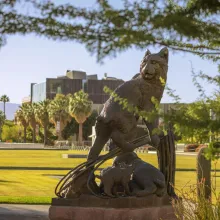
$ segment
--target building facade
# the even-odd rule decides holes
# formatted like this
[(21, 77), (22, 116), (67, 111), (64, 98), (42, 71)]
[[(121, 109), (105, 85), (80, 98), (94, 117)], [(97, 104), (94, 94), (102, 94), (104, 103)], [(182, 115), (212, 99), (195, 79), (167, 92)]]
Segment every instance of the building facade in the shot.
[(31, 102), (38, 102), (42, 101), (46, 99), (52, 99), (58, 94), (62, 94), (66, 95), (69, 94), (73, 94), (78, 91), (82, 90), (88, 94), (90, 100), (92, 100), (95, 108), (99, 108), (102, 104), (106, 102), (109, 97), (103, 90), (105, 86), (109, 87), (112, 90), (116, 89), (120, 85), (125, 81), (121, 80), (118, 80), (114, 78), (111, 79), (107, 77), (99, 81), (97, 75), (86, 75), (86, 72), (80, 71), (70, 71), (68, 69), (65, 76), (60, 76), (56, 78), (47, 78), (45, 82), (37, 84), (33, 83), (31, 85)]

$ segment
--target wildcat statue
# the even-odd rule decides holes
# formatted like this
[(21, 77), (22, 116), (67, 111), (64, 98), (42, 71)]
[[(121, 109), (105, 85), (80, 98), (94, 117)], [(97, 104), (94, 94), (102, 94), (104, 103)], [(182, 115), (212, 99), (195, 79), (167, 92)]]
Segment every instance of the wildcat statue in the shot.
[[(152, 55), (148, 49), (140, 65), (140, 74), (138, 74), (131, 80), (127, 81), (121, 85), (114, 91), (118, 96), (127, 100), (129, 104), (138, 107), (139, 110), (149, 112), (155, 109), (155, 105), (152, 101), (152, 97), (156, 98), (159, 103), (162, 97), (167, 76), (168, 66), (168, 50), (166, 47)], [(109, 139), (118, 147), (122, 149), (123, 152), (132, 152), (136, 147), (134, 144), (128, 143), (136, 138), (137, 130), (137, 124), (138, 116), (123, 108), (119, 103), (114, 101), (114, 97), (112, 95), (106, 102), (100, 114), (97, 118), (95, 126), (96, 136), (94, 143), (90, 150), (88, 157), (88, 161), (96, 159)], [(151, 122), (144, 120), (149, 131), (149, 132), (153, 146), (157, 148), (159, 144), (160, 140), (158, 135), (153, 135), (152, 133), (153, 129), (158, 127), (157, 120)], [(160, 83), (162, 78), (164, 83)]]
[(100, 172), (100, 176), (96, 175), (95, 177), (101, 180), (101, 184), (99, 185), (103, 185), (104, 191), (105, 194), (110, 197), (114, 197), (117, 196), (117, 187), (120, 183), (123, 187), (125, 192), (125, 195), (131, 195), (131, 193), (129, 187), (129, 183), (134, 169), (134, 165), (132, 164), (126, 164), (123, 162), (121, 163), (117, 163), (117, 165), (113, 165), (115, 166), (105, 168)]
[(131, 165), (131, 164), (134, 166), (133, 173), (130, 183), (130, 187), (131, 189), (132, 195), (139, 197), (143, 197), (147, 196), (151, 194), (155, 194), (159, 197), (161, 197), (165, 195), (167, 190), (165, 178), (164, 174), (159, 170), (155, 167), (139, 158), (136, 153), (132, 152), (127, 152), (125, 153), (120, 155), (115, 158), (113, 162), (113, 166), (117, 166), (119, 164), (123, 163)]

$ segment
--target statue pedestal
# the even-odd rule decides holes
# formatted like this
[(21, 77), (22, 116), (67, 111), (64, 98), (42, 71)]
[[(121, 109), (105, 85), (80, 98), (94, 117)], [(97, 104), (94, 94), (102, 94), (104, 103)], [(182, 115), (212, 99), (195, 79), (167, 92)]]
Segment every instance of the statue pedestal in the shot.
[(175, 220), (176, 218), (174, 214), (174, 211), (171, 205), (169, 196), (165, 196), (160, 198), (155, 195), (151, 195), (147, 197), (142, 198), (132, 197), (120, 198), (104, 199), (100, 198), (90, 195), (83, 195), (79, 198), (73, 199), (67, 199), (53, 198), (52, 203), (49, 210), (49, 216), (50, 220), (147, 220), (157, 220), (161, 219), (166, 220)]

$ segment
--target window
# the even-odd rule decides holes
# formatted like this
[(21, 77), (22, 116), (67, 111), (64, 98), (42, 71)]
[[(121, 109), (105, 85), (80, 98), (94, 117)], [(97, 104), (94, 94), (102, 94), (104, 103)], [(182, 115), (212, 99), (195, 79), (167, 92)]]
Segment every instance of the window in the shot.
[(50, 82), (49, 86), (49, 90), (51, 94), (58, 94), (56, 93), (62, 94), (62, 81), (58, 80), (54, 80)]

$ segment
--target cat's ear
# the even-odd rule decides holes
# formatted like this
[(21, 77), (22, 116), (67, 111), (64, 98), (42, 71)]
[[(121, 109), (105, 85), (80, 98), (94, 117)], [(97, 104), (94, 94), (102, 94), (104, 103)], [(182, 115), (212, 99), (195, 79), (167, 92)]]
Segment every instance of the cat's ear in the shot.
[(166, 59), (167, 63), (168, 62), (168, 58), (169, 54), (167, 47), (165, 47), (161, 49), (159, 53), (159, 54), (162, 58)]
[(147, 49), (146, 53), (145, 51), (145, 56), (147, 56), (151, 54), (151, 52)]

